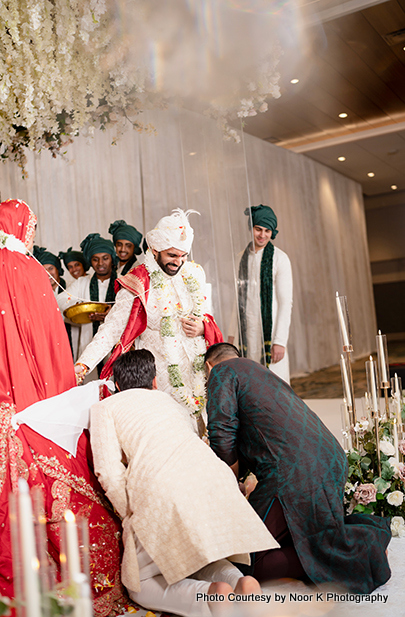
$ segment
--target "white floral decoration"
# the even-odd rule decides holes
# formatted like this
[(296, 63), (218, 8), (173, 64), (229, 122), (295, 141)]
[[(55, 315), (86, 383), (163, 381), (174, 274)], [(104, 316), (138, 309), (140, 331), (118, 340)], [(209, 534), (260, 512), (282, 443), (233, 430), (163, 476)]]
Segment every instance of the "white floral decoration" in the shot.
[(404, 493), (401, 491), (396, 490), (390, 493), (388, 493), (386, 498), (388, 503), (391, 505), (396, 506), (401, 506), (404, 500)]
[(27, 254), (27, 249), (22, 241), (17, 238), (12, 234), (8, 234), (2, 230), (0, 230), (0, 249), (6, 249), (13, 252), (18, 252), (23, 254)]
[(391, 457), (395, 455), (396, 452), (395, 447), (390, 441), (384, 439), (380, 441), (380, 451), (387, 456)]
[(405, 522), (403, 517), (401, 516), (394, 516), (391, 520), (391, 530), (392, 534), (394, 537), (405, 538)]

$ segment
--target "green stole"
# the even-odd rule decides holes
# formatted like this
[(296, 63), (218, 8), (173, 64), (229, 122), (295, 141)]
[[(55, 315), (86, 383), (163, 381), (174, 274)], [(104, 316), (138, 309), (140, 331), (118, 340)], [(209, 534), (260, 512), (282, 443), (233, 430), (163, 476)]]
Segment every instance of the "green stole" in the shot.
[[(264, 340), (265, 361), (267, 368), (270, 364), (271, 360), (272, 309), (273, 291), (273, 267), (274, 245), (269, 241), (263, 251), (260, 272), (260, 290), (261, 312), (263, 334)], [(242, 356), (246, 357), (248, 352), (246, 331), (247, 327), (246, 312), (246, 308), (248, 288), (248, 256), (253, 246), (251, 241), (244, 252), (239, 265), (238, 282), (238, 302), (241, 336), (241, 350)]]
[(123, 276), (127, 274), (132, 267), (134, 267), (134, 265), (136, 261), (136, 256), (134, 255), (128, 261), (121, 272), (120, 276)]

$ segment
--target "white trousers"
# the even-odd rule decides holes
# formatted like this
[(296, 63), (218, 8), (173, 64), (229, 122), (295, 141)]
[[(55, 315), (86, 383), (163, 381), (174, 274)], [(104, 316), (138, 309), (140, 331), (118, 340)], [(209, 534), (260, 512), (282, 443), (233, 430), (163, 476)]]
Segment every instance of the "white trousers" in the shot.
[(211, 582), (227, 582), (234, 588), (242, 575), (240, 571), (226, 559), (222, 559), (206, 566), (188, 578), (182, 580), (172, 585), (168, 585), (164, 577), (160, 574), (141, 581), (141, 592), (135, 592), (128, 590), (129, 596), (138, 604), (149, 610), (172, 613), (184, 617), (213, 617), (206, 601), (201, 600), (197, 601), (197, 593), (207, 594)]

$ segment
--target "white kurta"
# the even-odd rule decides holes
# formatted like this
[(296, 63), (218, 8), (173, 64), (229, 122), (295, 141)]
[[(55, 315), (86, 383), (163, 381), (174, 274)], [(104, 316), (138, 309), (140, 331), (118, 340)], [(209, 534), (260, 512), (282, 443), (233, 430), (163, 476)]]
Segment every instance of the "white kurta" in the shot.
[[(173, 344), (180, 371), (185, 385), (191, 389), (194, 377), (193, 368), (193, 362), (197, 354), (205, 351), (204, 336), (192, 337), (187, 337), (182, 327), (181, 318), (189, 315), (193, 309), (193, 300), (183, 279), (184, 266), (175, 276), (169, 276), (162, 272), (164, 279), (169, 285), (169, 294), (167, 298), (171, 305), (178, 308), (173, 315), (174, 319), (175, 335), (173, 339)], [(79, 361), (88, 366), (91, 371), (98, 363), (119, 341), (128, 322), (134, 299), (134, 295), (125, 289), (121, 289), (116, 296), (116, 302), (93, 340), (81, 355)], [(159, 390), (172, 393), (167, 366), (171, 363), (164, 346), (160, 332), (162, 315), (161, 298), (161, 288), (151, 286), (146, 306), (147, 318), (147, 326), (145, 330), (138, 338), (136, 342), (137, 348), (144, 348), (150, 350), (155, 356), (157, 372), (157, 385)], [(187, 266), (199, 283), (204, 296), (206, 283), (203, 269), (197, 264), (188, 262)], [(151, 265), (156, 268), (156, 263), (152, 254), (148, 252), (145, 258), (145, 263), (152, 259)], [(206, 299), (201, 306), (201, 314), (206, 312)]]
[[(206, 565), (223, 558), (233, 556), (235, 561), (248, 563), (248, 553), (279, 547), (277, 543), (241, 493), (233, 473), (194, 432), (187, 411), (167, 394), (156, 390), (135, 389), (121, 392), (93, 406), (91, 412), (91, 438), (95, 470), (106, 493), (123, 520), (124, 556), (122, 566), (122, 580), (125, 586), (134, 591), (140, 591), (139, 569), (134, 533), (170, 585), (192, 574)], [(121, 463), (123, 451), (129, 463), (127, 468)]]
[[(289, 364), (287, 344), (291, 319), (293, 289), (291, 263), (286, 253), (274, 246), (273, 267), (272, 329), (271, 343), (286, 347), (285, 356), (281, 361), (271, 364), (270, 370), (288, 383), (290, 382)], [(260, 363), (264, 354), (263, 343), (263, 335), (261, 313), (260, 288), (260, 270), (264, 248), (256, 252), (250, 251), (248, 258), (248, 283), (246, 309), (247, 332), (246, 330), (248, 352), (247, 357)], [(235, 337), (235, 327), (229, 334)]]
[[(90, 301), (90, 287), (91, 275), (86, 275), (77, 279), (63, 292), (56, 297), (58, 305), (62, 314), (68, 308), (80, 302), (86, 301)], [(93, 338), (93, 325), (90, 323), (79, 326), (72, 325), (72, 337), (73, 353), (75, 362)], [(107, 294), (110, 278), (104, 281), (98, 280), (99, 301), (104, 302)], [(96, 368), (97, 362), (92, 368)], [(105, 357), (106, 353), (99, 361)], [(94, 374), (96, 379), (98, 376)]]

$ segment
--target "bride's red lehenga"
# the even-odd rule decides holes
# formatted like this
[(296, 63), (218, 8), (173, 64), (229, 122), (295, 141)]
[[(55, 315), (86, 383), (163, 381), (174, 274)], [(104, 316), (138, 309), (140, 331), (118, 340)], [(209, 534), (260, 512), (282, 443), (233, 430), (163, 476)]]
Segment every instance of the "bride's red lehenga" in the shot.
[(72, 357), (65, 328), (46, 272), (35, 260), (24, 253), (24, 247), (29, 248), (35, 235), (36, 217), (22, 200), (8, 200), (0, 204), (0, 594), (13, 597), (13, 577), (8, 502), (9, 492), (18, 490), (18, 477), (26, 478), (30, 486), (41, 486), (44, 492), (47, 519), (48, 554), (59, 565), (60, 520), (66, 508), (70, 508), (76, 515), (84, 515), (89, 519), (91, 580), (95, 616), (101, 617), (121, 611), (128, 600), (120, 581), (121, 541), (121, 523), (105, 501), (102, 490), (93, 472), (89, 438), (85, 433), (80, 437), (76, 458), (23, 424), (16, 432), (11, 426), (11, 416), (37, 401), (59, 394), (76, 385)]

